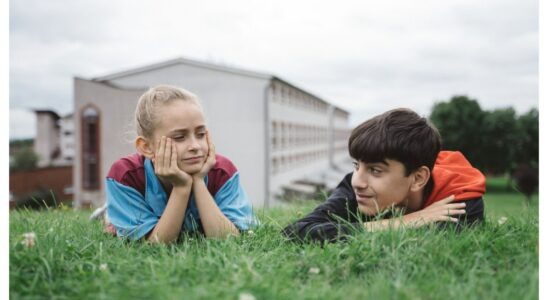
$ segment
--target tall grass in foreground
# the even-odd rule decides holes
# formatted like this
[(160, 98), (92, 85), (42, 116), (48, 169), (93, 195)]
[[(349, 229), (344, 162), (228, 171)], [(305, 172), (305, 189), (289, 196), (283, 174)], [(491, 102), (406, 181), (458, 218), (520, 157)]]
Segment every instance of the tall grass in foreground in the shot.
[[(504, 224), (499, 225), (498, 216), (489, 218), (484, 226), (458, 233), (425, 228), (416, 230), (396, 230), (374, 234), (358, 233), (346, 242), (322, 246), (315, 244), (298, 244), (285, 241), (279, 233), (280, 229), (291, 221), (310, 211), (314, 203), (257, 212), (263, 224), (252, 233), (224, 241), (200, 239), (188, 239), (176, 245), (163, 246), (126, 242), (104, 234), (99, 223), (87, 221), (88, 213), (57, 210), (39, 212), (27, 211), (10, 212), (10, 297), (14, 299), (26, 298), (32, 299), (237, 299), (244, 294), (258, 299), (538, 299), (538, 210), (528, 209), (508, 218)], [(31, 231), (36, 233), (36, 244), (32, 247), (23, 246), (23, 234)]]

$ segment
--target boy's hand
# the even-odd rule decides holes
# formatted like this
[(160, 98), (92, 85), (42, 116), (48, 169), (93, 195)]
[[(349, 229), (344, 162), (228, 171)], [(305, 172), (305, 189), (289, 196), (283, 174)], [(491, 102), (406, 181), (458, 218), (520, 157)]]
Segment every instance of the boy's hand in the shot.
[(192, 177), (180, 169), (177, 163), (178, 161), (176, 148), (171, 138), (163, 136), (162, 137), (157, 144), (155, 156), (152, 160), (155, 168), (155, 174), (159, 177), (168, 181), (175, 187), (180, 187), (191, 186), (192, 182)]
[(208, 153), (206, 159), (202, 168), (200, 171), (193, 175), (194, 180), (202, 180), (216, 163), (216, 160), (215, 155), (216, 157), (215, 147), (210, 136), (209, 131), (206, 132), (206, 137), (208, 145)]
[(455, 199), (454, 195), (452, 195), (427, 207), (423, 209), (403, 216), (403, 223), (412, 227), (418, 227), (436, 222), (451, 222), (458, 223), (458, 218), (452, 217), (456, 215), (461, 215), (466, 213), (465, 208), (466, 204), (462, 202), (456, 203), (452, 203)]

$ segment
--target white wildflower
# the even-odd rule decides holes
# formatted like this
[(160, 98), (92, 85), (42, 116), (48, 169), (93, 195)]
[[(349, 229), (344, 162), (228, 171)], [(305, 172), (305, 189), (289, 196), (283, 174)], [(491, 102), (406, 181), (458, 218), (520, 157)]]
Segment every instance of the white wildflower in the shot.
[(502, 224), (506, 223), (507, 219), (507, 217), (501, 217), (500, 219), (499, 217), (498, 224), (500, 225), (504, 225)]
[(28, 248), (34, 247), (35, 243), (36, 236), (34, 232), (23, 233), (24, 240), (20, 243), (22, 244)]
[(239, 296), (239, 300), (255, 300), (256, 298), (252, 294), (248, 293), (240, 293)]
[(108, 265), (106, 263), (102, 263), (101, 265), (100, 263), (99, 270), (102, 271), (107, 271), (108, 269)]
[(249, 236), (253, 236), (254, 235), (254, 231), (252, 230), (248, 230), (247, 233)]
[(318, 274), (320, 273), (320, 269), (316, 267), (311, 267), (308, 272), (310, 274)]

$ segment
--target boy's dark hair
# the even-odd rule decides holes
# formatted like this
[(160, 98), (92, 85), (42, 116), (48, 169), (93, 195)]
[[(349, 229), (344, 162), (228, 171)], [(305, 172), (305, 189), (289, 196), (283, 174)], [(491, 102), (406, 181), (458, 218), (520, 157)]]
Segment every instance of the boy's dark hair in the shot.
[(400, 162), (406, 167), (406, 177), (421, 166), (426, 166), (432, 171), (435, 162), (441, 147), (441, 137), (436, 127), (425, 118), (420, 116), (412, 110), (404, 108), (398, 108), (386, 112), (380, 115), (374, 117), (357, 126), (351, 133), (348, 144), (350, 156), (359, 161), (367, 163), (382, 162), (386, 159), (392, 159)]

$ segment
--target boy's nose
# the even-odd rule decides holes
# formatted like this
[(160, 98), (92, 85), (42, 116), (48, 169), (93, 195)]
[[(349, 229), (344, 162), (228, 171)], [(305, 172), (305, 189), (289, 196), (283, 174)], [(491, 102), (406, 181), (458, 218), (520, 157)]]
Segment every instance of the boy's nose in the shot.
[(355, 171), (352, 177), (351, 184), (354, 189), (359, 190), (364, 190), (368, 188), (368, 183), (365, 176), (358, 171)]

